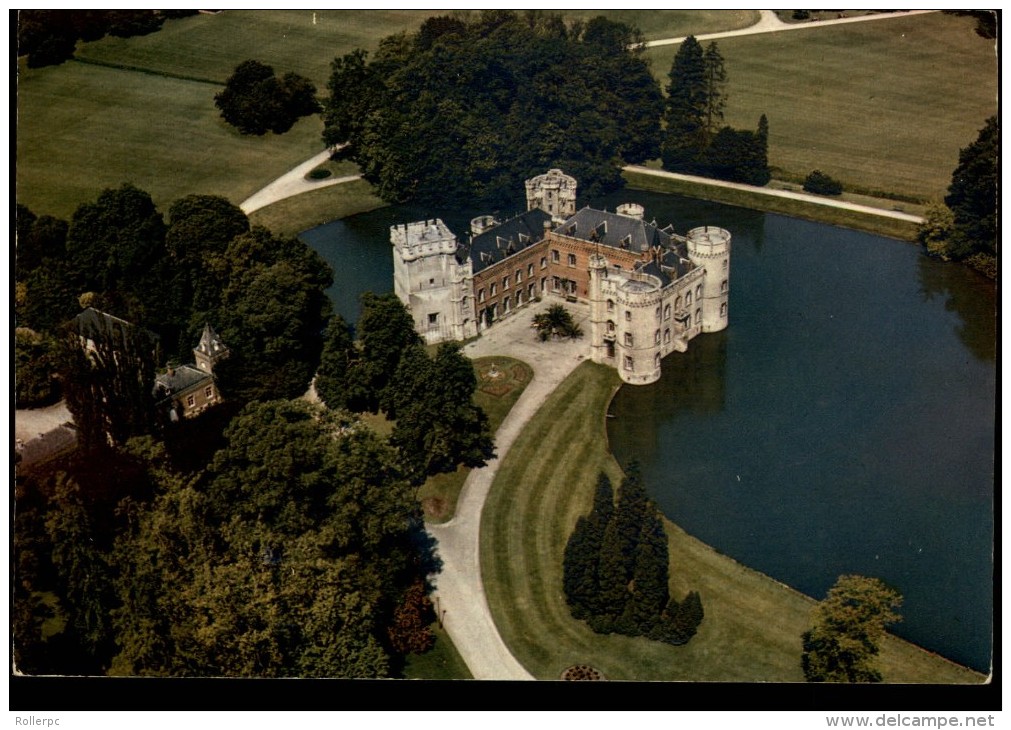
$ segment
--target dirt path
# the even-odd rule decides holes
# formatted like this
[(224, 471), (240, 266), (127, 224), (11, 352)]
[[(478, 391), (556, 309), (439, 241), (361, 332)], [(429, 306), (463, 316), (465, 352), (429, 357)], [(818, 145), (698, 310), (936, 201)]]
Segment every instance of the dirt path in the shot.
[[(918, 14), (940, 12), (936, 10), (915, 10), (887, 13), (876, 13), (867, 15), (818, 21), (787, 23), (780, 20), (772, 10), (762, 10), (759, 22), (749, 27), (737, 30), (697, 35), (696, 40), (701, 41), (774, 32), (802, 30), (842, 24), (880, 20), (899, 17), (907, 17)], [(648, 48), (679, 44), (684, 41), (686, 37), (679, 37), (649, 41), (644, 44)]]
[[(542, 302), (517, 311), (508, 319), (497, 324), (463, 351), (471, 358), (495, 355), (514, 357), (529, 364), (535, 373), (532, 380), (500, 426), (495, 436), (497, 457), (481, 469), (472, 470), (462, 490), (454, 518), (447, 523), (427, 525), (427, 529), (439, 540), (438, 552), (443, 562), (443, 571), (434, 578), (440, 610), (445, 612), (443, 623), (475, 679), (517, 680), (533, 678), (512, 655), (500, 637), (491, 615), (486, 598), (480, 569), (479, 534), (482, 509), (500, 462), (524, 427), (548, 396), (578, 364), (589, 357), (588, 339), (540, 343), (530, 326), (534, 315), (553, 302)], [(588, 306), (567, 303), (578, 323), (588, 318)]]
[(923, 222), (922, 217), (898, 211), (890, 210), (809, 194), (729, 182), (665, 171), (658, 169), (632, 165), (622, 169), (632, 172), (718, 187), (740, 190), (770, 196), (797, 200), (825, 206), (896, 219), (919, 224)]

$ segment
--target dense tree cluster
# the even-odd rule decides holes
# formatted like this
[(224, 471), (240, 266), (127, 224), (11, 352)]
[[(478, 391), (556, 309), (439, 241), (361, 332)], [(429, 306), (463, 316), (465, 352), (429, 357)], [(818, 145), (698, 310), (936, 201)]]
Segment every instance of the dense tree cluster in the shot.
[(18, 56), (27, 55), (28, 67), (37, 67), (59, 64), (73, 57), (77, 40), (94, 41), (108, 35), (127, 37), (149, 34), (160, 29), (166, 19), (195, 14), (197, 10), (22, 10), (18, 11), (17, 30)]
[(642, 636), (676, 645), (685, 643), (693, 637), (704, 616), (700, 595), (693, 590), (680, 603), (669, 593), (669, 557), (666, 534), (658, 509), (647, 496), (640, 480), (637, 466), (632, 464), (622, 482), (616, 504), (610, 480), (602, 472), (599, 476), (591, 513), (579, 518), (565, 548), (563, 568), (563, 589), (573, 617), (586, 621), (598, 633), (618, 633), (633, 636)]
[(444, 343), (430, 356), (414, 329), (411, 315), (396, 296), (367, 293), (362, 297), (363, 311), (357, 329), (358, 340), (354, 340), (347, 324), (341, 317), (334, 318), (329, 325), (315, 387), (322, 400), (331, 408), (342, 408), (357, 412), (382, 410), (395, 424), (389, 441), (397, 449), (404, 470), (413, 483), (420, 484), (430, 475), (453, 471), (461, 464), (470, 467), (483, 466), (494, 452), (487, 416), (473, 402), (476, 380), (471, 362), (464, 356), (457, 343)]
[(522, 181), (551, 167), (561, 167), (580, 180), (583, 193), (592, 196), (621, 186), (620, 164), (640, 162), (657, 156), (663, 98), (642, 54), (639, 32), (601, 17), (567, 25), (558, 14), (488, 10), (466, 19), (450, 16), (429, 18), (415, 34), (400, 34), (383, 39), (371, 61), (361, 49), (334, 60), (324, 112), (324, 141), (330, 145), (349, 142), (350, 154), (385, 201), (414, 201), (440, 207), (480, 204), (493, 207), (511, 205)]
[(756, 131), (734, 129), (722, 123), (726, 104), (725, 86), (727, 77), (724, 61), (715, 41), (704, 49), (694, 36), (688, 36), (680, 46), (670, 70), (665, 111), (666, 126), (661, 152), (664, 169), (755, 185), (765, 185), (770, 179), (767, 157), (768, 143), (768, 120), (762, 114)]
[[(233, 352), (217, 374), (227, 399), (246, 400), (295, 397), (305, 392), (317, 365), (331, 306), (325, 292), (332, 282), (332, 271), (316, 253), (296, 238), (278, 238), (262, 227), (251, 229), (244, 213), (225, 199), (212, 196), (188, 196), (171, 205), (167, 225), (148, 194), (128, 184), (101, 192), (96, 202), (80, 205), (69, 225), (46, 216), (37, 217), (21, 205), (18, 210), (15, 311), (18, 323), (41, 333), (55, 334), (85, 306), (93, 306), (159, 335), (162, 357), (187, 362), (205, 324), (210, 322)], [(64, 374), (66, 380), (83, 379), (82, 372), (73, 367)]]
[(995, 278), (998, 241), (997, 230), (999, 131), (996, 117), (990, 117), (972, 144), (960, 150), (958, 165), (955, 169), (943, 205), (935, 204), (929, 208), (919, 232), (919, 239), (926, 247), (929, 254), (947, 260), (965, 261), (991, 278)]
[[(67, 674), (83, 672), (157, 676), (380, 677), (398, 673), (404, 653), (431, 646), (431, 614), (424, 595), (424, 578), (433, 567), (431, 547), (423, 537), (412, 487), (400, 472), (397, 454), (366, 428), (301, 401), (268, 401), (249, 404), (225, 430), (226, 443), (206, 469), (187, 475), (169, 468), (161, 445), (149, 438), (134, 440), (114, 459), (133, 459), (141, 468), (105, 487), (106, 499), (94, 500), (76, 478), (60, 471), (37, 487), (49, 502), (19, 501), (15, 603), (16, 659), (21, 670)], [(43, 630), (43, 620), (59, 616), (64, 624), (59, 630)]]
[(238, 129), (243, 134), (262, 135), (269, 131), (278, 134), (286, 133), (299, 118), (319, 112), (321, 108), (316, 98), (316, 87), (310, 80), (291, 71), (280, 78), (276, 76), (272, 67), (254, 60), (248, 60), (239, 64), (227, 81), (224, 89), (215, 96), (215, 104), (224, 120)]
[(874, 658), (879, 652), (879, 646), (888, 625), (902, 620), (895, 610), (902, 604), (902, 596), (878, 579), (855, 575), (842, 575), (813, 612), (813, 627), (803, 635), (802, 667), (807, 680), (813, 682), (838, 682), (861, 683), (882, 681), (882, 676), (874, 665)]

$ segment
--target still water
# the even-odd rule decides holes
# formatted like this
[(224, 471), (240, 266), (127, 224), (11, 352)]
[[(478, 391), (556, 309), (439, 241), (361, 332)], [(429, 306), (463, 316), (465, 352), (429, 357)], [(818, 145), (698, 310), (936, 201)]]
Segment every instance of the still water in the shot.
[[(991, 657), (995, 386), (995, 297), (992, 286), (970, 271), (926, 260), (912, 244), (779, 216), (671, 196), (629, 191), (593, 204), (611, 209), (621, 201), (644, 204), (647, 217), (683, 232), (697, 225), (716, 224), (732, 231), (730, 326), (725, 332), (698, 337), (684, 354), (673, 353), (663, 361), (663, 378), (652, 386), (624, 386), (613, 400), (608, 426), (611, 447), (621, 464), (637, 458), (652, 496), (671, 519), (719, 551), (819, 599), (840, 574), (857, 573), (881, 578), (898, 589), (905, 599), (896, 633), (956, 661), (986, 672)], [(395, 206), (333, 223), (301, 235), (335, 268), (335, 283), (330, 293), (337, 311), (355, 322), (361, 292), (392, 290), (389, 225), (425, 218), (425, 211)], [(469, 215), (444, 218), (454, 231), (464, 233)]]

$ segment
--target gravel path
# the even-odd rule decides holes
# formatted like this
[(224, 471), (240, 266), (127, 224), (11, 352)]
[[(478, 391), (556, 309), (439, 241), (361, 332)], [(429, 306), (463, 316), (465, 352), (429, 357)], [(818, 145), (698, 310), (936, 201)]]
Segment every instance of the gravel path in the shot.
[[(502, 355), (525, 361), (533, 370), (534, 376), (495, 434), (497, 457), (482, 468), (471, 471), (464, 485), (453, 520), (442, 524), (431, 524), (426, 527), (439, 541), (438, 552), (443, 562), (443, 571), (434, 578), (439, 609), (444, 612), (443, 624), (475, 679), (518, 680), (533, 678), (512, 655), (497, 631), (486, 600), (480, 568), (479, 533), (482, 508), (501, 461), (522, 429), (551, 393), (577, 365), (589, 357), (589, 339), (540, 343), (531, 328), (532, 316), (558, 300), (545, 300), (517, 311), (508, 319), (497, 324), (463, 350), (469, 358)], [(578, 323), (588, 319), (589, 310), (587, 305), (566, 304)]]
[(922, 223), (924, 219), (916, 215), (843, 201), (815, 195), (723, 181), (666, 171), (653, 168), (632, 165), (622, 168), (628, 171), (718, 187), (747, 191), (769, 196), (798, 200), (815, 204), (918, 223)]
[(311, 180), (304, 177), (313, 169), (330, 158), (331, 150), (327, 149), (321, 152), (297, 166), (269, 184), (241, 203), (240, 207), (247, 215), (257, 210), (280, 200), (313, 190), (349, 182), (360, 179), (362, 175), (355, 175), (336, 178), (327, 178), (320, 180)]
[[(698, 41), (714, 40), (724, 38), (759, 34), (773, 32), (804, 30), (834, 25), (881, 20), (890, 18), (903, 17), (926, 13), (939, 12), (938, 10), (915, 10), (887, 13), (876, 13), (867, 15), (808, 22), (786, 23), (780, 20), (772, 10), (762, 10), (759, 22), (749, 27), (737, 30), (705, 34), (695, 36)], [(685, 37), (652, 40), (645, 43), (646, 48), (679, 44), (684, 41)]]

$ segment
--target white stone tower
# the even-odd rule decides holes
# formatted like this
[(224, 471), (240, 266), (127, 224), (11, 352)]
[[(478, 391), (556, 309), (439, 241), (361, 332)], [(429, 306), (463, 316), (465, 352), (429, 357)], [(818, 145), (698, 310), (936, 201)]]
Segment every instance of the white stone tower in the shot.
[(209, 324), (206, 324), (197, 347), (193, 349), (194, 361), (198, 369), (212, 375), (214, 366), (229, 356), (230, 350), (224, 344), (221, 339), (214, 331)]
[(612, 311), (614, 307), (613, 284), (607, 278), (607, 259), (597, 252), (588, 258), (589, 272), (590, 331), (591, 341), (591, 359), (598, 363), (614, 365), (616, 330), (613, 310), (609, 315), (607, 302), (610, 298)]
[(701, 315), (701, 332), (714, 332), (726, 329), (728, 322), (729, 290), (729, 266), (731, 242), (731, 235), (727, 230), (713, 226), (701, 226), (687, 232), (687, 247), (690, 260), (697, 266), (705, 269), (701, 290), (695, 290), (695, 305), (691, 313), (691, 324), (697, 327), (699, 314)]
[(550, 214), (555, 222), (559, 223), (575, 214), (577, 182), (575, 178), (565, 174), (559, 169), (551, 169), (546, 173), (536, 176), (526, 181), (527, 209), (531, 210), (539, 208)]
[(472, 267), (469, 257), (460, 262), (457, 257), (457, 238), (440, 219), (408, 223), (391, 227), (390, 239), (394, 249), (394, 282), (396, 295), (409, 309), (414, 320), (416, 331), (429, 343), (466, 339), (477, 334), (472, 293)]

